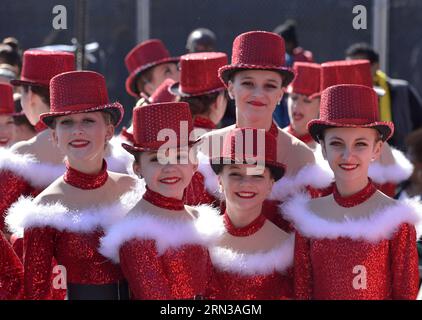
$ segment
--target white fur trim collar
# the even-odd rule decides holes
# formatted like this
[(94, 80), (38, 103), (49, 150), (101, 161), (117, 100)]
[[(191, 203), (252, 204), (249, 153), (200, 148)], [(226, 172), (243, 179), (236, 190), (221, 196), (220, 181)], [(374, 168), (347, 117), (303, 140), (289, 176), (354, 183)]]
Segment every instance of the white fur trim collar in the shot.
[(269, 199), (274, 200), (285, 201), (290, 196), (303, 191), (306, 186), (310, 186), (316, 189), (320, 189), (327, 188), (333, 181), (334, 175), (328, 165), (321, 162), (319, 163), (311, 164), (304, 167), (294, 176), (284, 176), (274, 184)]
[(8, 170), (19, 176), (23, 177), (25, 179), (33, 186), (39, 188), (44, 188), (53, 182), (65, 172), (65, 164), (40, 163), (32, 154), (19, 154), (14, 152), (9, 149), (0, 148), (0, 170)]
[(271, 250), (266, 252), (248, 253), (242, 253), (223, 247), (214, 247), (210, 249), (210, 256), (214, 266), (221, 270), (226, 272), (237, 273), (248, 276), (253, 275), (265, 275), (273, 273), (275, 271), (282, 273), (293, 264), (294, 250), (294, 234), (291, 234), (280, 246)]
[(350, 219), (340, 222), (323, 219), (310, 210), (309, 205), (310, 197), (304, 194), (299, 194), (287, 202), (280, 205), (286, 219), (290, 220), (301, 234), (307, 237), (334, 239), (340, 237), (347, 237), (355, 240), (364, 239), (370, 242), (375, 243), (384, 239), (390, 239), (399, 226), (404, 223), (415, 225), (421, 220), (422, 206), (420, 202), (410, 199), (399, 201), (394, 205), (378, 209), (369, 218)]
[(139, 181), (134, 188), (121, 196), (119, 201), (104, 207), (101, 206), (88, 208), (80, 210), (71, 210), (59, 202), (48, 204), (39, 204), (35, 203), (33, 198), (21, 196), (9, 209), (5, 220), (9, 230), (23, 237), (23, 229), (34, 227), (42, 227), (49, 226), (57, 229), (64, 232), (64, 230), (83, 233), (92, 231), (99, 227), (106, 229), (117, 222), (125, 216), (128, 211), (140, 200), (145, 189), (142, 181)]
[(116, 136), (109, 141), (109, 149), (111, 154), (105, 158), (108, 166), (108, 170), (115, 172), (128, 174), (134, 175), (132, 165), (134, 159), (132, 155), (126, 151), (124, 149), (121, 145), (122, 141), (120, 137)]
[(181, 221), (177, 219), (158, 217), (146, 212), (139, 212), (131, 216), (128, 216), (119, 223), (110, 228), (106, 234), (101, 240), (100, 253), (116, 262), (119, 262), (119, 248), (126, 242), (132, 239), (150, 239), (155, 240), (158, 253), (162, 254), (169, 248), (176, 248), (186, 244), (198, 244), (208, 246), (224, 233), (224, 225), (217, 209), (211, 207), (206, 205), (202, 205), (194, 208), (200, 213), (196, 220), (191, 220)]
[(396, 149), (391, 148), (395, 160), (395, 164), (389, 165), (383, 165), (379, 162), (374, 162), (370, 164), (368, 172), (368, 176), (377, 184), (393, 183), (397, 184), (402, 182), (408, 179), (412, 175), (413, 171), (413, 167), (412, 163), (408, 160), (402, 152)]
[(221, 199), (222, 195), (222, 194), (219, 190), (218, 176), (215, 173), (212, 168), (210, 163), (210, 159), (203, 153), (199, 151), (197, 156), (198, 158), (199, 165), (198, 166), (198, 170), (204, 177), (204, 182), (206, 190), (212, 195), (213, 195), (219, 199)]

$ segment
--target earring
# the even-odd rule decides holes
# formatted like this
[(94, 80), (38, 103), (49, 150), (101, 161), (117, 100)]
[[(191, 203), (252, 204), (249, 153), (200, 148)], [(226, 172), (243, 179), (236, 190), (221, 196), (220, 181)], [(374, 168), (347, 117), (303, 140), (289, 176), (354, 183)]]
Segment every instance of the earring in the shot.
[(219, 193), (223, 193), (223, 188), (221, 184), (219, 187)]

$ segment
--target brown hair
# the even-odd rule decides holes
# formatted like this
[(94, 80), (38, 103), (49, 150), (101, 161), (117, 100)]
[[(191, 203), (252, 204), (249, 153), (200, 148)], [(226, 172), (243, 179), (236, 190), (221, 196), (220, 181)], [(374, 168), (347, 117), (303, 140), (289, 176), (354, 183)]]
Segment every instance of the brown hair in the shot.
[(208, 94), (199, 96), (187, 97), (181, 97), (180, 100), (182, 102), (186, 102), (189, 104), (191, 113), (193, 117), (204, 114), (207, 116), (210, 110), (210, 106), (216, 101), (218, 96), (221, 92), (215, 92)]

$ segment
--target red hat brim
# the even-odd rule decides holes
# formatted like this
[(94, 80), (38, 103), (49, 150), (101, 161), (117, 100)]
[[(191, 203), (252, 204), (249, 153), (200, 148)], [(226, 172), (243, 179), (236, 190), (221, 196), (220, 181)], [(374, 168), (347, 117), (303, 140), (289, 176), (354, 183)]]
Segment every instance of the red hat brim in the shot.
[(151, 68), (161, 64), (172, 62), (176, 62), (175, 63), (179, 62), (180, 58), (178, 57), (169, 57), (167, 58), (161, 59), (141, 66), (132, 71), (126, 80), (125, 84), (127, 92), (134, 97), (139, 97), (139, 93), (136, 88), (135, 83), (136, 80), (139, 75), (144, 72)]
[(106, 112), (110, 114), (112, 118), (112, 122), (115, 127), (117, 127), (121, 121), (123, 117), (124, 113), (124, 109), (122, 105), (117, 102), (113, 102), (115, 103), (110, 103), (105, 105), (97, 106), (83, 110), (74, 110), (64, 111), (52, 112), (44, 113), (40, 115), (40, 120), (46, 125), (51, 128), (54, 118), (61, 116), (73, 114), (85, 113), (101, 111)]
[[(281, 163), (273, 161), (270, 161), (266, 160), (265, 162), (265, 166), (271, 168), (272, 172), (276, 174), (276, 176), (274, 176), (274, 180), (277, 181), (283, 177), (285, 173), (286, 169), (286, 166)], [(210, 159), (210, 163), (211, 167), (218, 176), (219, 172), (219, 168), (223, 165), (226, 163), (224, 162), (230, 161), (230, 163), (239, 163), (239, 161), (235, 159), (226, 157), (217, 157)], [(245, 161), (244, 159), (243, 164), (247, 164), (246, 159)]]
[(315, 119), (309, 122), (307, 126), (309, 132), (315, 141), (319, 143), (319, 138), (324, 130), (328, 128), (338, 127), (351, 128), (372, 128), (378, 130), (382, 136), (382, 141), (386, 141), (391, 138), (394, 132), (394, 124), (391, 122), (384, 122), (382, 121), (370, 123), (358, 123), (362, 121), (355, 121), (351, 119), (345, 119), (342, 121), (330, 121)]
[[(128, 152), (134, 155), (139, 152), (154, 152), (159, 150), (160, 148), (165, 142), (161, 142), (155, 146), (144, 147), (140, 146), (132, 145), (125, 143), (121, 144), (124, 149)], [(190, 147), (194, 145), (200, 141), (200, 139), (197, 140), (188, 142), (187, 146)], [(187, 145), (183, 145), (181, 146), (177, 146), (177, 148), (181, 148), (186, 146)]]
[(218, 75), (221, 81), (227, 86), (229, 80), (234, 73), (239, 71), (250, 70), (266, 70), (278, 72), (283, 78), (283, 87), (287, 87), (295, 78), (295, 73), (293, 69), (286, 67), (281, 67), (270, 65), (263, 65), (241, 64), (231, 64), (233, 65), (228, 65), (221, 67), (218, 71)]
[(176, 96), (185, 97), (192, 97), (205, 95), (225, 90), (225, 86), (223, 85), (220, 87), (213, 89), (205, 91), (194, 93), (195, 94), (186, 93), (180, 90), (180, 82), (177, 82), (175, 83), (169, 87), (169, 92), (174, 95)]

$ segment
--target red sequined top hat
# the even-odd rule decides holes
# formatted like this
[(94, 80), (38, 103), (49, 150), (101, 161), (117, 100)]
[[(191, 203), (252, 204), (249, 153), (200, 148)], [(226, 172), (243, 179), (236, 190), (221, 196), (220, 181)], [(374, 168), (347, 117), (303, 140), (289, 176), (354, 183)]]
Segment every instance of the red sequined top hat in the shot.
[(101, 74), (91, 71), (73, 71), (60, 74), (52, 78), (50, 85), (50, 112), (44, 113), (40, 115), (40, 120), (48, 126), (51, 126), (54, 118), (60, 116), (71, 114), (100, 111), (108, 112), (111, 116), (113, 125), (117, 126), (120, 122), (123, 116), (124, 112), (123, 106), (117, 102), (112, 103), (109, 101), (105, 79)]
[(19, 80), (12, 80), (10, 84), (17, 86), (24, 85), (41, 86), (48, 87), (51, 79), (58, 74), (75, 70), (75, 59), (74, 54), (66, 52), (60, 52), (37, 50), (28, 50), (24, 52), (23, 59), (23, 63), (21, 77)]
[(126, 89), (129, 94), (135, 97), (139, 96), (138, 90), (136, 87), (136, 79), (140, 74), (150, 68), (164, 63), (173, 62), (177, 63), (179, 61), (179, 57), (170, 57), (170, 55), (164, 44), (159, 39), (152, 39), (142, 42), (135, 47), (125, 56), (125, 63), (129, 73), (129, 75), (126, 81)]
[[(122, 146), (129, 152), (133, 154), (137, 152), (148, 151), (158, 151), (160, 147), (164, 144), (169, 147), (181, 147), (193, 145), (196, 142), (191, 135), (193, 128), (193, 123), (191, 114), (188, 103), (182, 102), (172, 102), (168, 103), (159, 103), (136, 107), (133, 110), (133, 130), (134, 144), (133, 146), (123, 143)], [(168, 141), (173, 137), (174, 141)], [(163, 140), (158, 139), (162, 136)]]
[(392, 122), (383, 122), (379, 121), (378, 99), (376, 93), (370, 87), (359, 85), (352, 85), (344, 84), (329, 87), (322, 92), (320, 106), (320, 118), (312, 120), (308, 123), (308, 130), (316, 142), (319, 138), (324, 129), (331, 127), (349, 127), (353, 128), (357, 127), (372, 128), (377, 129), (382, 136), (382, 140), (385, 141), (391, 137), (394, 131), (394, 126)]
[(169, 90), (175, 95), (185, 97), (204, 95), (225, 89), (225, 87), (220, 80), (218, 76), (218, 71), (220, 67), (227, 65), (228, 61), (227, 55), (225, 53), (217, 52), (204, 52), (202, 53), (192, 53), (181, 56), (180, 61), (180, 81), (172, 86)]
[(320, 96), (320, 87), (321, 67), (318, 63), (300, 62), (294, 62), (293, 69), (296, 75), (294, 81), (288, 86), (287, 91), (289, 93), (294, 93), (301, 94), (306, 96), (310, 99)]
[(224, 66), (219, 69), (219, 78), (227, 85), (228, 81), (236, 71), (255, 69), (258, 70), (270, 70), (278, 72), (283, 76), (283, 86), (287, 86), (294, 78), (294, 72), (289, 68), (285, 66), (285, 44), (283, 39), (275, 33), (262, 31), (250, 31), (252, 32), (243, 33), (236, 37), (233, 43), (231, 64)]
[(172, 94), (171, 94), (169, 90), (172, 85), (176, 83), (176, 81), (172, 79), (168, 78), (162, 82), (156, 89), (152, 94), (150, 97), (144, 96), (144, 97), (148, 103), (158, 103), (171, 102), (175, 102), (177, 98), (177, 97)]
[(14, 116), (19, 114), (15, 112), (15, 107), (13, 97), (13, 89), (11, 85), (4, 83), (0, 83), (0, 115), (7, 115)]
[(385, 91), (381, 88), (377, 87), (373, 87), (370, 62), (367, 60), (341, 60), (339, 61), (332, 61), (321, 64), (321, 91), (331, 86), (341, 84), (352, 84), (363, 85), (374, 89), (378, 95), (384, 95)]
[(284, 175), (285, 167), (282, 163), (277, 162), (277, 142), (275, 136), (262, 129), (250, 128), (234, 128), (226, 136), (224, 140), (223, 147), (219, 156), (210, 159), (213, 170), (217, 174), (221, 171), (220, 169), (222, 164), (236, 163), (241, 164), (249, 163), (251, 164), (258, 163), (265, 164), (266, 167), (270, 167), (276, 181)]

